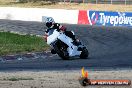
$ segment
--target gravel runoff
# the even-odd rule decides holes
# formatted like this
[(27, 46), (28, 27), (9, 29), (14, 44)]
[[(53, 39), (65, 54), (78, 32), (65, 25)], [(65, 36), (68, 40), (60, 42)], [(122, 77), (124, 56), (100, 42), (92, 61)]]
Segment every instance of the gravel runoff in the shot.
[[(34, 70), (30, 71), (8, 71), (0, 72), (0, 88), (83, 88), (83, 86), (81, 86), (78, 80), (81, 75), (81, 71), (79, 70), (74, 70), (68, 71), (70, 70), (60, 71), (47, 71)], [(127, 79), (132, 80), (132, 70), (122, 70), (106, 71), (89, 70), (89, 78), (92, 79)], [(84, 88), (132, 88), (132, 85), (120, 86), (106, 86), (99, 85), (101, 86), (87, 86)], [(11, 81), (5, 80), (3, 79), (9, 78), (13, 78), (11, 77), (18, 78), (33, 78), (33, 80), (27, 80)]]

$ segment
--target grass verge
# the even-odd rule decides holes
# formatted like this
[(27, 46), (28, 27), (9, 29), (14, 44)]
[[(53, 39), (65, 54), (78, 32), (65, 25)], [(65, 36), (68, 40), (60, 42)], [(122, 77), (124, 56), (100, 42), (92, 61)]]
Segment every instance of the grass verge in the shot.
[(32, 35), (21, 35), (8, 32), (0, 32), (0, 55), (14, 54), (19, 53), (24, 53), (38, 51), (44, 51), (48, 49), (49, 47), (43, 39), (43, 38), (35, 36), (36, 35), (30, 36)]
[(127, 4), (129, 5), (121, 4), (106, 4), (108, 3), (103, 4), (99, 4), (85, 3), (52, 3), (43, 1), (33, 2), (24, 3), (20, 3), (14, 2), (17, 0), (0, 0), (0, 6), (4, 6), (5, 8), (5, 6), (10, 7), (19, 7), (34, 8), (43, 8), (58, 9), (75, 9), (79, 10), (77, 9), (82, 10), (92, 10), (107, 11), (116, 11), (127, 12), (125, 11), (131, 12), (132, 10), (132, 5), (130, 4), (131, 5)]
[(32, 78), (25, 78), (19, 77), (21, 78), (15, 77), (11, 77), (9, 78), (4, 78), (3, 81), (14, 81), (27, 80), (35, 80)]

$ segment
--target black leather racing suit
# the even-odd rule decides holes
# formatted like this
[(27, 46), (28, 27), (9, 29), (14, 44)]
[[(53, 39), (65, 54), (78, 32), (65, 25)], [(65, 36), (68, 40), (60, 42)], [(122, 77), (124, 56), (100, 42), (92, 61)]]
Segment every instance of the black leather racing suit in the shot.
[(66, 29), (67, 28), (63, 26), (58, 23), (54, 23), (52, 26), (45, 31), (47, 33), (51, 30), (57, 29), (59, 31), (63, 31), (64, 32), (66, 36), (71, 37), (69, 38), (73, 39), (73, 41), (76, 41), (75, 36), (71, 31), (67, 31)]

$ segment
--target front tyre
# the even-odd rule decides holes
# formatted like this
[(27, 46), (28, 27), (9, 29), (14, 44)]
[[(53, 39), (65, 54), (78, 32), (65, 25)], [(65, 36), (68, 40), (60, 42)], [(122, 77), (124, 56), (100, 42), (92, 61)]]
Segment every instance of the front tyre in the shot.
[(80, 55), (80, 58), (85, 59), (87, 59), (89, 55), (89, 53), (87, 49), (85, 48), (84, 47)]

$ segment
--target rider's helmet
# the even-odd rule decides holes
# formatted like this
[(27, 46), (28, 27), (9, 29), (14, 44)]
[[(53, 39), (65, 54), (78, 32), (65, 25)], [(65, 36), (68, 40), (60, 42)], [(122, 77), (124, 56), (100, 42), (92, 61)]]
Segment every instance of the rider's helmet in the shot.
[(52, 17), (48, 17), (46, 20), (46, 25), (49, 29), (53, 24), (54, 23), (55, 23), (54, 19)]

